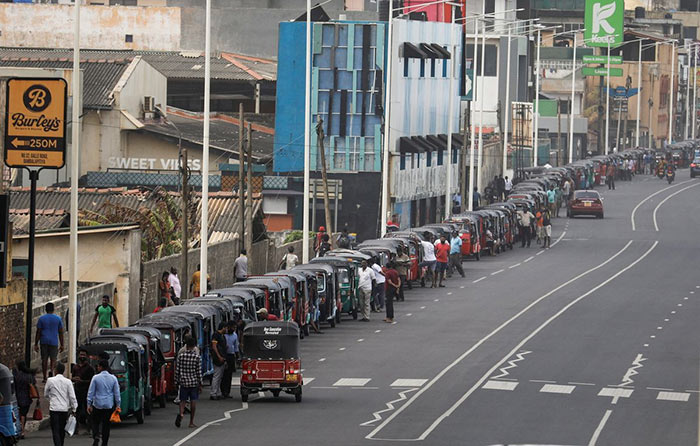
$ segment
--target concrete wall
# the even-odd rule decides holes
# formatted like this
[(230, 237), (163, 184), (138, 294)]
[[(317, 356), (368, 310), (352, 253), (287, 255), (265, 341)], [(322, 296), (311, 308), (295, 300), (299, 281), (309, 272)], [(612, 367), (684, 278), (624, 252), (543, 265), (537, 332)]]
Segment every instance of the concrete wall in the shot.
[[(102, 295), (111, 295), (115, 285), (114, 283), (100, 283), (85, 287), (87, 284), (79, 285), (78, 300), (81, 306), (80, 333), (79, 343), (86, 339), (94, 313), (94, 309), (102, 302)], [(64, 333), (64, 341), (65, 351), (59, 355), (59, 359), (64, 360), (67, 358), (68, 348), (68, 333), (66, 325), (65, 317), (68, 306), (68, 295), (60, 297), (55, 293), (50, 292), (42, 296), (37, 291), (37, 297), (33, 305), (32, 318), (32, 336), (35, 336), (35, 328), (39, 317), (45, 314), (44, 305), (49, 302), (53, 302), (55, 306), (55, 314), (62, 318), (66, 329)], [(48, 283), (43, 284), (39, 283), (39, 289), (53, 290), (57, 289), (58, 282)], [(36, 367), (40, 366), (40, 358), (39, 353), (32, 351), (32, 365)], [(129, 324), (118, 314), (120, 325), (125, 326)], [(120, 308), (118, 302), (112, 302), (119, 314)], [(86, 288), (80, 290), (81, 286)]]
[(0, 363), (12, 367), (17, 359), (22, 359), (24, 350), (24, 330), (26, 286), (26, 280), (17, 277), (9, 282), (7, 288), (0, 289), (0, 341)]
[[(166, 109), (167, 89), (167, 79), (164, 75), (149, 64), (142, 61), (139, 56), (139, 62), (133, 61), (132, 65), (124, 75), (120, 84), (116, 87), (114, 92), (115, 102), (115, 108), (129, 112), (133, 117), (140, 118), (143, 116), (143, 103), (144, 95), (153, 96), (155, 100), (155, 105), (160, 105), (162, 109)], [(141, 8), (147, 11), (151, 8)]]
[[(119, 319), (125, 323), (135, 321), (139, 316), (139, 272), (141, 245), (141, 233), (139, 229), (129, 231), (88, 233), (80, 232), (78, 239), (78, 277), (80, 281), (103, 283), (114, 283), (117, 291), (114, 301)], [(69, 277), (70, 272), (69, 253), (69, 233), (47, 235), (42, 233), (37, 235), (35, 251), (35, 281), (58, 281), (59, 266), (61, 266), (63, 277)], [(27, 259), (28, 238), (13, 238), (12, 245), (15, 258)], [(107, 294), (113, 295), (113, 289)]]
[[(181, 37), (181, 12), (179, 8), (160, 7), (86, 6), (81, 7), (81, 44), (84, 48), (101, 49), (179, 50)], [(59, 48), (71, 47), (73, 40), (73, 7), (69, 5), (61, 5), (22, 3), (1, 3), (0, 8), (0, 23), (2, 30), (0, 37), (0, 46)], [(126, 42), (126, 34), (133, 35), (133, 42)]]

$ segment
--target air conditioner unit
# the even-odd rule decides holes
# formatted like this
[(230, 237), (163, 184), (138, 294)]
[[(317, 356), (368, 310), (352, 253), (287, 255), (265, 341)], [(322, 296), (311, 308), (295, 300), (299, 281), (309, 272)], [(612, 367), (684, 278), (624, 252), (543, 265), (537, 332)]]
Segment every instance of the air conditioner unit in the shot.
[(144, 110), (144, 113), (154, 113), (155, 111), (155, 98), (152, 96), (144, 96), (143, 106)]

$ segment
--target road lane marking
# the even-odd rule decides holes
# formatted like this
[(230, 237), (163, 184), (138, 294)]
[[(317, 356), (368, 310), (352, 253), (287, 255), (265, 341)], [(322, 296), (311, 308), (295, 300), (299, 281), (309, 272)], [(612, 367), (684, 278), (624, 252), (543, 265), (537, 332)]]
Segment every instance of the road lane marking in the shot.
[(406, 316), (408, 317), (412, 316), (412, 313), (407, 313)]
[(658, 329), (656, 330), (661, 330), (664, 328), (660, 326), (656, 328)]
[(332, 386), (339, 387), (363, 387), (372, 380), (369, 378), (341, 378), (335, 382)]
[(227, 420), (231, 419), (231, 415), (236, 412), (248, 410), (248, 402), (243, 402), (241, 408), (230, 410), (223, 413), (223, 417), (206, 423), (196, 429), (188, 435), (173, 445), (174, 446), (180, 446), (184, 444), (193, 438), (201, 432), (208, 427), (212, 425), (216, 425)]
[(493, 390), (499, 390), (512, 391), (516, 388), (518, 384), (517, 382), (488, 380), (483, 386), (482, 389)]
[(621, 387), (628, 386), (633, 384), (634, 380), (632, 380), (632, 376), (638, 375), (637, 369), (643, 367), (642, 362), (648, 358), (644, 358), (642, 354), (638, 354), (633, 361), (631, 366), (626, 372), (622, 379), (622, 383), (617, 386)]
[(326, 360), (325, 356), (324, 358), (320, 358), (319, 361), (320, 362), (324, 362)]
[(303, 385), (307, 385), (314, 381), (317, 378), (313, 377), (302, 377), (302, 379)]
[(509, 266), (509, 269), (511, 269), (521, 266), (522, 263), (519, 263)]
[(536, 256), (538, 256), (544, 253), (546, 251), (542, 250), (538, 252), (537, 251)]
[(546, 380), (530, 380), (530, 382), (537, 383), (543, 383), (556, 384), (556, 381)]
[(595, 386), (595, 384), (594, 383), (578, 382), (568, 382), (568, 384), (573, 385), (591, 386)]
[(607, 397), (612, 397), (612, 404), (617, 404), (618, 398), (629, 398), (633, 392), (633, 389), (622, 388), (604, 387), (598, 394), (598, 396)]
[(545, 384), (540, 390), (541, 393), (569, 394), (571, 394), (575, 390), (575, 386), (568, 385)]
[(412, 388), (398, 393), (399, 398), (386, 403), (385, 404), (387, 408), (373, 413), (374, 419), (360, 424), (360, 426), (370, 426), (382, 419), (381, 414), (395, 409), (394, 404), (407, 399), (406, 394), (413, 392), (417, 390), (417, 388)]
[(560, 236), (554, 242), (550, 244), (550, 248), (553, 247), (561, 241), (564, 237), (566, 233), (566, 230), (564, 230)]
[[(598, 265), (580, 274), (558, 286), (542, 296), (539, 297), (476, 343), (470, 348), (443, 369), (403, 405), (386, 419), (365, 437), (367, 439), (372, 439), (387, 425), (434, 385), (438, 381), (446, 374), (487, 341), (505, 328), (539, 303), (558, 291), (579, 279), (603, 267), (612, 261), (624, 252), (634, 242), (630, 239), (624, 247), (606, 260)], [(447, 412), (431, 426), (430, 431), (431, 431), (447, 416), (454, 411), (456, 407)], [(498, 368), (500, 362), (486, 375), (489, 376)], [(515, 353), (519, 349), (515, 349), (512, 353), (507, 356), (502, 362)], [(467, 397), (472, 393), (477, 386), (475, 386), (468, 392)], [(422, 436), (421, 440), (425, 438), (430, 432), (426, 431)], [(483, 378), (478, 384), (481, 384), (487, 378)]]
[(607, 422), (613, 410), (606, 410), (606, 411), (598, 426), (594, 432), (587, 446), (595, 446), (599, 437), (603, 430), (605, 425)]
[(682, 182), (672, 186), (669, 186), (654, 193), (648, 196), (638, 203), (633, 210), (631, 214), (631, 219), (632, 231), (636, 231), (635, 219), (635, 215), (638, 208), (644, 203), (651, 198), (666, 190), (692, 181), (693, 180), (687, 180), (689, 181)]
[(700, 183), (696, 183), (692, 185), (679, 190), (671, 194), (662, 200), (655, 208), (653, 212), (653, 221), (655, 229), (655, 231), (659, 232), (659, 227), (657, 221), (657, 213), (660, 207), (667, 201), (674, 196), (684, 191), (697, 186), (700, 185)]
[(646, 389), (650, 390), (667, 391), (673, 391), (673, 389), (667, 388), (650, 387), (646, 387)]
[(477, 283), (487, 278), (487, 276), (482, 276), (482, 277), (473, 281), (473, 283)]
[(381, 331), (382, 330), (378, 329), (373, 332), (375, 333), (380, 333)]
[(448, 292), (447, 295), (452, 295), (453, 293), (452, 292)]
[(425, 306), (421, 306), (420, 309), (422, 310), (426, 308)]
[(520, 351), (516, 356), (517, 359), (514, 359), (508, 362), (508, 366), (504, 367), (499, 370), (501, 373), (498, 375), (490, 377), (493, 379), (503, 378), (509, 375), (508, 370), (518, 367), (517, 363), (523, 361), (525, 355), (532, 353), (531, 351)]
[(660, 400), (671, 401), (684, 402), (688, 402), (690, 395), (689, 393), (677, 392), (662, 391), (658, 393), (656, 400)]
[(347, 349), (345, 347), (341, 347), (340, 349), (339, 347), (339, 351), (344, 351)]
[[(574, 305), (580, 301), (603, 287), (624, 273), (632, 268), (644, 259), (655, 249), (659, 242), (655, 241), (647, 251), (634, 261), (592, 289), (573, 300), (535, 329), (526, 337), (498, 363), (491, 368), (487, 373), (454, 404), (434, 421), (429, 428), (418, 438), (423, 441), (443, 420), (451, 415), (493, 372), (498, 367), (552, 322)], [(631, 245), (632, 241), (629, 241), (620, 251), (601, 264), (594, 268), (593, 270), (600, 268), (616, 257)], [(563, 284), (546, 295), (552, 294), (566, 285)], [(586, 271), (577, 277), (587, 274)], [(418, 392), (414, 397), (420, 396)], [(427, 386), (420, 390), (426, 390)]]
[(364, 340), (364, 338), (361, 338), (356, 341), (358, 342), (363, 342)]
[(460, 286), (460, 289), (464, 289), (466, 287), (464, 286)]
[(534, 259), (534, 256), (531, 256), (529, 257), (522, 262), (525, 263), (526, 263)]
[(493, 276), (501, 273), (505, 270), (502, 269), (491, 273), (490, 275)]
[(429, 379), (396, 379), (391, 385), (391, 387), (420, 387), (424, 385)]

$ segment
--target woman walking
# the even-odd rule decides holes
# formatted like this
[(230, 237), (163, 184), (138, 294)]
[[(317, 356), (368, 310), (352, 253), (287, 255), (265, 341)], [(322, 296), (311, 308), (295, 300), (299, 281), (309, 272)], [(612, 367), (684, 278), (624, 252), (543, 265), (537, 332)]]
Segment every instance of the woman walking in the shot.
[(35, 397), (38, 401), (39, 396), (36, 387), (35, 370), (28, 368), (24, 360), (17, 360), (15, 369), (13, 369), (13, 374), (15, 386), (17, 402), (19, 408), (21, 429), (20, 438), (24, 438), (26, 418)]

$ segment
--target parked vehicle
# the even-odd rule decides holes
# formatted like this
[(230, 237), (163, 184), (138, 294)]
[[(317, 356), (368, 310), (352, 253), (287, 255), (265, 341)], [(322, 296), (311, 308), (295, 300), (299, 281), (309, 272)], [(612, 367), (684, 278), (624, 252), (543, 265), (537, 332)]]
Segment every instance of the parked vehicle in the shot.
[(597, 191), (587, 190), (576, 190), (567, 210), (567, 217), (573, 217), (579, 215), (593, 215), (600, 219), (604, 218), (604, 214), (602, 198)]
[(299, 329), (297, 325), (290, 322), (276, 321), (264, 321), (250, 324), (244, 329), (242, 343), (242, 368), (240, 384), (241, 401), (247, 402), (249, 394), (265, 391), (269, 391), (277, 398), (283, 392), (294, 395), (297, 402), (301, 402), (303, 381), (299, 348)]
[(331, 265), (336, 269), (336, 274), (340, 296), (340, 310), (336, 314), (336, 322), (340, 322), (340, 316), (342, 312), (351, 315), (353, 319), (357, 319), (358, 303), (357, 288), (358, 284), (356, 280), (357, 274), (356, 275), (357, 266), (351, 261), (341, 257), (333, 256), (324, 256), (312, 259), (310, 263), (323, 263)]
[(313, 271), (316, 275), (317, 280), (316, 285), (316, 291), (318, 299), (319, 321), (329, 323), (330, 327), (335, 327), (336, 323), (336, 314), (340, 307), (339, 304), (340, 298), (337, 289), (337, 281), (334, 268), (330, 265), (320, 263), (310, 264), (299, 265), (291, 270), (296, 271), (300, 270), (307, 271)]

